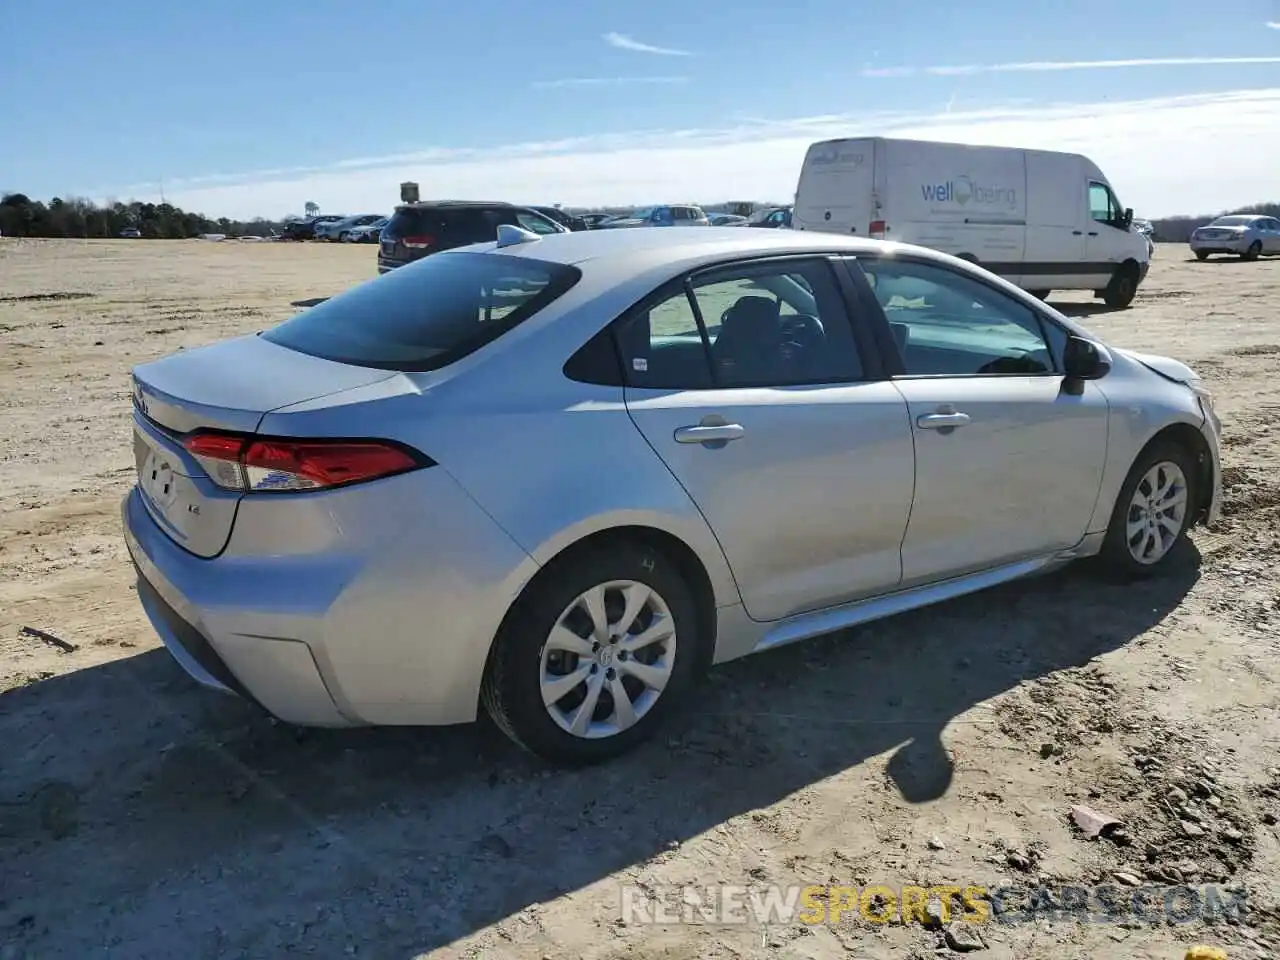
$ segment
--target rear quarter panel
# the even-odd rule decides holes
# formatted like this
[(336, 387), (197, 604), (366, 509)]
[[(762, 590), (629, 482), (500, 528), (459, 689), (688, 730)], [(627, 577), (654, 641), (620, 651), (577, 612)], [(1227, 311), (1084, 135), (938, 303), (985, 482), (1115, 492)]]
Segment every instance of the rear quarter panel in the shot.
[[(642, 525), (669, 533), (691, 548), (705, 567), (719, 606), (741, 601), (721, 548), (703, 516), (630, 419), (621, 388), (572, 382), (563, 373), (564, 362), (589, 338), (670, 273), (661, 267), (637, 272), (633, 281), (619, 286), (606, 274), (590, 274), (564, 298), (563, 315), (532, 318), (484, 349), (440, 372), (407, 375), (315, 402), (279, 409), (265, 418), (260, 431), (288, 435), (380, 436), (410, 444), (435, 460), (509, 536), (542, 565), (583, 537), (619, 526)], [(657, 263), (669, 258), (658, 250), (653, 256)]]

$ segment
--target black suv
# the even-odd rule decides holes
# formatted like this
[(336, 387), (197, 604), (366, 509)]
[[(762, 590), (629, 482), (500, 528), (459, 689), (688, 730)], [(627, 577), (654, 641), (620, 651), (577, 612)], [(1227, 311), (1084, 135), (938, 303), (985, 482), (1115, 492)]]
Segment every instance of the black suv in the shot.
[(567, 228), (532, 209), (502, 202), (462, 201), (424, 201), (399, 205), (380, 235), (377, 263), (379, 274), (437, 252), (476, 243), (496, 241), (498, 225), (515, 225), (539, 234), (566, 233)]
[(325, 222), (335, 222), (344, 218), (343, 215), (328, 214), (287, 222), (283, 227), (282, 238), (286, 240), (309, 240), (314, 239), (316, 223)]

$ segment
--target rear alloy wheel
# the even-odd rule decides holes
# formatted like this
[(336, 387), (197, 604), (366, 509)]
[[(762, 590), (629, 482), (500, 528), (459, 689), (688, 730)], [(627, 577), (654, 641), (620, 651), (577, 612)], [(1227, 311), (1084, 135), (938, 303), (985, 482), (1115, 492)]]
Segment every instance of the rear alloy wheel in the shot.
[(517, 604), (497, 640), (482, 692), (484, 704), (497, 725), (519, 745), (550, 760), (573, 765), (598, 762), (617, 756), (647, 738), (670, 710), (675, 709), (694, 680), (696, 617), (693, 598), (675, 566), (651, 548), (624, 543), (572, 557)]
[(1261, 254), (1262, 250), (1262, 246), (1261, 241), (1254, 240), (1250, 245), (1242, 256), (1242, 259), (1249, 261), (1257, 260)]
[(1044, 301), (1048, 299), (1052, 291), (1048, 290), (1031, 290), (1027, 293), (1038, 299)]
[(1102, 298), (1108, 307), (1119, 309), (1127, 308), (1132, 302), (1136, 295), (1137, 285), (1137, 271), (1131, 266), (1126, 264), (1119, 267), (1116, 271), (1107, 287), (1102, 291)]
[(1125, 580), (1150, 575), (1162, 569), (1178, 542), (1189, 529), (1196, 492), (1194, 486), (1195, 462), (1181, 446), (1167, 442), (1152, 448), (1134, 464), (1117, 500), (1100, 557), (1107, 570)]

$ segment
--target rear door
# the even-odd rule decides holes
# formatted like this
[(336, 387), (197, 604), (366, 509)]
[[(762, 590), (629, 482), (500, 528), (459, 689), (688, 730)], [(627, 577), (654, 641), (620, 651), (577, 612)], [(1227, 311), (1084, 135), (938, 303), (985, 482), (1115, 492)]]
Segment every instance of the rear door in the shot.
[(877, 216), (873, 203), (875, 159), (873, 140), (841, 140), (815, 144), (810, 147), (804, 160), (796, 194), (793, 223), (794, 229), (868, 236), (870, 223)]
[(911, 504), (914, 456), (905, 403), (892, 384), (878, 376), (873, 345), (856, 335), (845, 310), (840, 279), (827, 259), (810, 257), (741, 262), (698, 274), (639, 305), (616, 328), (627, 377), (626, 402), (634, 422), (707, 519), (725, 551), (750, 618), (766, 622), (892, 590), (900, 580), (900, 546)]

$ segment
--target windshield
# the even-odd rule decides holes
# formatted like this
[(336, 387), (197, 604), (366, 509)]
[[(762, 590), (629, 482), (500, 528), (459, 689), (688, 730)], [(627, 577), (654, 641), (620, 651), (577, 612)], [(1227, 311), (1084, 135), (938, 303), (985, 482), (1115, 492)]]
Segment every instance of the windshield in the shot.
[(1250, 216), (1225, 216), (1214, 220), (1212, 226), (1245, 226), (1249, 225), (1253, 222), (1254, 218)]
[(657, 207), (649, 207), (647, 208), (641, 208), (628, 215), (628, 218), (633, 219), (650, 219)]
[(302, 353), (347, 364), (402, 371), (427, 371), (447, 366), (494, 340), (550, 304), (575, 284), (582, 274), (576, 268), (527, 258), (483, 253), (445, 253), (430, 257), (357, 286), (310, 309), (261, 334), (265, 340)]

